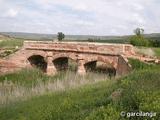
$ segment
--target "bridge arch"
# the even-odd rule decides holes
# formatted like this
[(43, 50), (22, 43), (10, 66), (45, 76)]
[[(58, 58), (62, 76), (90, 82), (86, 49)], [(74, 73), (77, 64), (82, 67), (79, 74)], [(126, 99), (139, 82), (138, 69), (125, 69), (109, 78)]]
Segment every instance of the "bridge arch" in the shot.
[(53, 55), (52, 59), (53, 57), (53, 62), (55, 59), (62, 58), (67, 58), (77, 61), (77, 55), (72, 53), (60, 53)]
[(25, 57), (28, 58), (35, 55), (39, 55), (45, 58), (46, 61), (47, 55), (45, 51), (31, 50), (32, 51), (29, 50), (25, 52), (28, 52), (24, 54), (26, 54)]
[(30, 67), (37, 68), (43, 71), (44, 72), (46, 72), (47, 68), (47, 63), (44, 56), (42, 56), (38, 54), (34, 54), (29, 57), (27, 59), (28, 62)]
[(116, 74), (116, 70), (114, 61), (111, 59), (109, 59), (101, 57), (95, 57), (93, 58), (92, 58), (88, 60), (85, 61), (84, 66), (85, 70), (87, 71), (102, 72), (109, 75), (109, 77), (115, 76)]
[(60, 53), (60, 54), (53, 55), (53, 60), (52, 61), (57, 71), (59, 71), (69, 69), (75, 71), (77, 71), (78, 64), (77, 63), (77, 58), (75, 54), (64, 53)]

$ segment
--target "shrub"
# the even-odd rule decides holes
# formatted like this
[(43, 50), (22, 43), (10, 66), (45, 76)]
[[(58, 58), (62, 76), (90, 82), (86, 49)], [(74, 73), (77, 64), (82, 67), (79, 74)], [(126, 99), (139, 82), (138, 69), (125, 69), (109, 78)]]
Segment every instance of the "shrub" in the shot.
[(156, 40), (152, 39), (153, 40), (149, 40), (151, 46), (154, 47), (160, 47), (160, 40)]
[(130, 44), (134, 45), (135, 46), (146, 46), (144, 47), (150, 46), (150, 42), (142, 36), (134, 36), (130, 38)]
[(147, 64), (136, 59), (131, 59), (130, 57), (129, 61), (130, 65), (131, 63), (132, 69), (136, 70), (141, 69), (145, 69), (155, 67), (155, 65), (153, 64)]
[(103, 106), (98, 109), (90, 114), (89, 116), (84, 119), (87, 120), (118, 120), (120, 117), (120, 112), (111, 104), (110, 104), (106, 107)]
[(124, 79), (121, 80), (120, 85), (123, 90), (122, 96), (120, 100), (118, 105), (121, 105), (122, 109), (129, 112), (130, 111), (134, 112), (135, 111), (152, 112), (156, 112), (157, 114), (154, 118), (144, 117), (140, 117), (136, 118), (134, 117), (130, 119), (133, 120), (135, 119), (140, 120), (145, 120), (143, 119), (151, 120), (158, 120), (160, 113), (159, 115), (160, 108), (160, 104), (159, 100), (160, 95), (159, 88), (160, 80), (159, 75), (160, 77), (159, 69), (156, 67), (152, 67), (152, 69), (148, 68), (136, 71), (131, 74)]

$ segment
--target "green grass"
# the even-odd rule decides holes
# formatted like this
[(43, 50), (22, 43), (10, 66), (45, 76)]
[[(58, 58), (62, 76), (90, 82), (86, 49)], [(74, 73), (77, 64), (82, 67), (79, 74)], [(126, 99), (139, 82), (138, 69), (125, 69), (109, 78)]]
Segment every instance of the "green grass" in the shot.
[(0, 48), (15, 48), (16, 46), (21, 47), (23, 44), (23, 40), (19, 39), (9, 38), (11, 39), (8, 39), (0, 41)]
[[(160, 116), (160, 93), (160, 89), (159, 84), (160, 86), (160, 80), (159, 76), (160, 76), (159, 69), (155, 68), (157, 69), (149, 69), (136, 71), (131, 74), (128, 76), (120, 80), (117, 84), (118, 87), (121, 88), (122, 92), (120, 97), (116, 97), (118, 98), (114, 101), (113, 100), (107, 105), (102, 105), (104, 106), (96, 109), (98, 110), (94, 110), (88, 117), (87, 116), (88, 120), (112, 120), (159, 120)], [(128, 112), (134, 112), (138, 111), (149, 112), (156, 112), (157, 115), (156, 116), (152, 118), (148, 117), (127, 117), (127, 115), (123, 117), (120, 116), (121, 111)]]
[[(114, 80), (109, 80), (88, 85), (82, 86), (81, 87), (58, 92), (48, 93), (44, 95), (36, 96), (24, 101), (19, 101), (0, 107), (0, 119), (3, 120), (147, 120), (158, 120), (160, 117), (159, 110), (160, 112), (160, 76), (160, 67), (147, 65), (143, 63), (136, 61), (132, 60), (131, 64), (134, 64), (134, 71), (127, 76), (119, 79), (118, 81)], [(152, 111), (157, 113), (157, 116), (152, 118), (148, 117), (137, 117), (127, 118), (127, 116), (123, 117), (119, 116), (121, 111), (129, 112), (130, 111), (139, 111), (150, 112)]]
[(22, 70), (17, 72), (11, 73), (5, 75), (1, 75), (0, 78), (0, 83), (10, 82), (14, 84), (26, 87), (31, 87), (35, 86), (39, 83), (47, 83), (49, 80), (49, 82), (53, 82), (57, 80), (63, 81), (64, 80), (75, 80), (75, 81), (86, 79), (89, 81), (95, 80), (93, 81), (95, 81), (100, 78), (100, 79), (104, 80), (102, 79), (107, 79), (108, 75), (106, 73), (106, 75), (102, 73), (86, 73), (88, 74), (84, 76), (80, 76), (74, 71), (69, 70), (65, 71), (58, 72), (58, 74), (54, 76), (49, 76), (43, 73), (41, 70), (37, 69), (24, 69)]
[(132, 66), (132, 69), (135, 70), (141, 70), (146, 69), (150, 69), (154, 68), (152, 69), (159, 68), (160, 66), (159, 65), (151, 64), (147, 64), (143, 62), (138, 61), (140, 60), (134, 59), (129, 58), (129, 62)]
[(160, 57), (160, 48), (154, 48), (154, 49), (156, 56)]
[(76, 88), (83, 85), (88, 84), (94, 83), (98, 81), (103, 81), (109, 78), (107, 74), (99, 73), (93, 73), (89, 72), (84, 76), (77, 75), (75, 71), (72, 71), (70, 70), (58, 72), (58, 74), (54, 76), (48, 76), (41, 72), (40, 70), (36, 69), (24, 69), (22, 70), (17, 72), (4, 75), (0, 76), (0, 88), (1, 92), (0, 97), (0, 105), (4, 105), (9, 103), (21, 100), (24, 100), (32, 97), (35, 96), (51, 92), (60, 91), (64, 91), (72, 88)]
[(39, 120), (49, 119), (56, 120), (60, 119), (69, 120), (73, 119), (74, 120), (82, 119), (82, 120), (87, 116), (88, 116), (90, 112), (99, 107), (103, 104), (107, 104), (109, 102), (109, 98), (107, 101), (107, 98), (114, 89), (113, 85), (111, 85), (115, 82), (111, 81), (109, 82), (100, 82), (99, 84), (91, 85), (90, 85), (77, 89), (70, 90), (66, 92), (60, 92), (46, 95), (38, 97), (35, 97), (27, 101), (22, 102), (13, 104), (8, 106), (4, 108), (0, 108), (0, 112), (1, 120), (11, 120), (9, 119), (16, 120), (21, 119), (34, 120), (38, 119)]
[(8, 38), (4, 39), (1, 39), (0, 42), (0, 50), (2, 49), (4, 51), (0, 51), (0, 59), (1, 58), (5, 57), (16, 52), (18, 50), (19, 50), (20, 47), (22, 47), (23, 43), (24, 40), (22, 39)]
[[(0, 82), (2, 83), (7, 82), (11, 82), (15, 84), (18, 84), (22, 86), (30, 87), (36, 85), (37, 83), (43, 81), (41, 82), (46, 82), (50, 80), (53, 77), (50, 77), (44, 74), (44, 73), (37, 69), (29, 70), (31, 69), (24, 69), (18, 72), (12, 73), (5, 75), (1, 75), (0, 78)], [(55, 76), (54, 78), (56, 78)]]

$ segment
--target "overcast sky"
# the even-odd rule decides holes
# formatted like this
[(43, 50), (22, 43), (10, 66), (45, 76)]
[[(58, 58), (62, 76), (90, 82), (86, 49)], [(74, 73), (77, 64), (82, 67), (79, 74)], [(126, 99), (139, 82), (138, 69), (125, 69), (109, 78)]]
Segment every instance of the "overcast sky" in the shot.
[(56, 33), (60, 31), (64, 32), (66, 34), (79, 34), (102, 35), (118, 35), (133, 34), (133, 29), (138, 28), (136, 27), (141, 27), (145, 29), (145, 33), (149, 33), (160, 32), (160, 0), (0, 0), (0, 32), (18, 32), (41, 33)]

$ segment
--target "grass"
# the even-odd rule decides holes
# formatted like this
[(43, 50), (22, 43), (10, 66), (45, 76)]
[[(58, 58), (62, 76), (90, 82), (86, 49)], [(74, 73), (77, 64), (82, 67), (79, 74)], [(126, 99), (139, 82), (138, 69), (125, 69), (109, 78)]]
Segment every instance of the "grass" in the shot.
[[(136, 60), (130, 60), (131, 64), (135, 67), (134, 68), (133, 72), (127, 76), (123, 77), (118, 80), (108, 80), (96, 82), (93, 82), (94, 77), (91, 73), (91, 82), (88, 83), (82, 86), (80, 85), (80, 81), (84, 81), (89, 80), (82, 77), (79, 82), (76, 83), (77, 86), (68, 88), (61, 91), (47, 92), (44, 94), (39, 94), (23, 101), (15, 101), (0, 107), (0, 119), (3, 120), (136, 120), (158, 120), (160, 117), (159, 110), (160, 112), (160, 86), (160, 71), (159, 73), (160, 67), (158, 66), (151, 66), (140, 62)], [(128, 116), (121, 117), (120, 114), (121, 111), (129, 112), (130, 111), (139, 111), (150, 112), (152, 111), (158, 114), (154, 117), (126, 117)], [(64, 79), (60, 82), (65, 81), (65, 85), (70, 81), (66, 81)], [(100, 79), (100, 75), (96, 77)], [(80, 78), (78, 75), (76, 79)], [(58, 88), (62, 87), (61, 84)], [(73, 79), (73, 73), (72, 76)]]
[(16, 46), (21, 47), (23, 44), (23, 40), (19, 39), (9, 38), (7, 39), (3, 39), (5, 40), (0, 41), (0, 48), (15, 48)]
[(1, 94), (3, 95), (0, 95), (0, 104), (7, 104), (14, 101), (27, 99), (32, 97), (50, 92), (60, 91), (64, 91), (71, 88), (75, 88), (85, 84), (89, 84), (94, 83), (98, 81), (102, 81), (107, 79), (108, 75), (97, 73), (87, 73), (87, 75), (85, 76), (80, 76), (74, 72), (69, 70), (60, 72), (56, 76), (50, 77), (46, 75), (39, 70), (35, 69), (31, 70), (32, 69), (25, 69), (23, 70), (18, 72), (0, 76), (0, 82)]
[[(103, 107), (97, 108), (97, 110), (94, 110), (88, 117), (87, 116), (88, 120), (113, 120), (139, 120), (159, 120), (160, 116), (160, 91), (159, 93), (160, 87), (159, 88), (160, 82), (160, 80), (159, 75), (160, 77), (159, 69), (156, 69), (158, 68), (150, 70), (150, 69), (135, 71), (133, 73), (126, 77), (120, 80), (117, 84), (118, 87), (121, 88), (121, 96), (116, 97), (116, 100), (113, 100), (107, 105), (104, 104)], [(120, 116), (121, 111), (128, 112), (135, 112), (139, 111), (148, 112), (155, 112), (157, 116), (153, 117), (130, 117), (126, 115), (123, 117)]]
[[(103, 74), (95, 73), (89, 73), (85, 76), (80, 76), (74, 73), (69, 71), (60, 73), (56, 76), (52, 77), (47, 76), (40, 71), (35, 69), (31, 70), (25, 69), (21, 71), (1, 76), (0, 77), (0, 120), (147, 120), (159, 120), (160, 116), (160, 91), (160, 71), (160, 66), (150, 65), (140, 62), (137, 60), (130, 59), (129, 61), (133, 68), (133, 72), (130, 74), (117, 80), (113, 79), (111, 80), (107, 80), (107, 76)], [(126, 117), (128, 116), (121, 117), (120, 115), (121, 111), (129, 112), (130, 111), (139, 111), (150, 112), (152, 111), (158, 114), (154, 117)], [(22, 45), (22, 41), (16, 40), (16, 42), (11, 40), (0, 41), (0, 48), (10, 48)], [(153, 48), (157, 56), (160, 56), (159, 48)]]
[(147, 55), (147, 56), (156, 57), (160, 58), (160, 48), (158, 47), (149, 47), (151, 48), (147, 47), (136, 47), (136, 49), (135, 49), (138, 54)]
[(18, 50), (19, 50), (20, 46), (21, 48), (23, 44), (23, 40), (19, 39), (9, 38), (5, 38), (7, 39), (1, 39), (0, 42), (0, 58), (2, 58), (14, 53), (15, 52)]
[(132, 66), (132, 69), (136, 71), (137, 70), (151, 69), (159, 68), (160, 66), (155, 64), (147, 64), (143, 62), (140, 62), (140, 61), (136, 59), (131, 59), (130, 57), (129, 62)]
[(108, 102), (106, 99), (113, 90), (115, 88), (111, 85), (115, 82), (111, 81), (108, 81), (110, 82), (101, 82), (98, 84), (90, 85), (82, 87), (82, 88), (70, 90), (66, 92), (59, 92), (45, 95), (37, 97), (35, 97), (27, 101), (22, 102), (13, 104), (13, 105), (3, 108), (1, 108), (1, 113), (0, 111), (1, 116), (1, 120), (10, 119), (14, 120), (14, 119), (18, 120), (19, 119), (26, 119), (30, 120), (39, 119), (37, 120), (51, 119), (55, 120), (59, 119), (63, 119), (67, 120), (72, 119), (74, 120), (83, 119), (93, 110), (100, 106), (102, 104), (106, 102), (107, 103)]
[(160, 57), (160, 48), (153, 48), (154, 51), (157, 57)]
[(49, 82), (54, 81), (58, 79), (59, 80), (63, 80), (67, 79), (78, 80), (78, 76), (81, 79), (82, 78), (90, 80), (97, 80), (98, 78), (102, 79), (106, 79), (107, 77), (107, 73), (106, 75), (102, 73), (103, 74), (97, 73), (87, 73), (87, 75), (83, 77), (81, 77), (74, 72), (75, 71), (71, 71), (69, 70), (60, 72), (55, 76), (51, 77), (53, 76), (48, 76), (41, 71), (37, 69), (24, 69), (22, 70), (17, 72), (4, 75), (1, 75), (0, 78), (0, 82), (2, 83), (9, 82), (13, 82), (11, 83), (16, 84), (27, 87), (32, 87), (36, 85), (37, 83), (42, 82), (44, 83), (49, 81), (51, 81)]
[(49, 80), (50, 78), (51, 80), (51, 78), (41, 72), (40, 70), (36, 69), (31, 70), (27, 69), (24, 69), (15, 73), (12, 73), (5, 75), (0, 76), (0, 82), (3, 83), (8, 82), (12, 82), (14, 84), (18, 84), (22, 86), (30, 87), (35, 85), (39, 82), (41, 81), (45, 82)]

